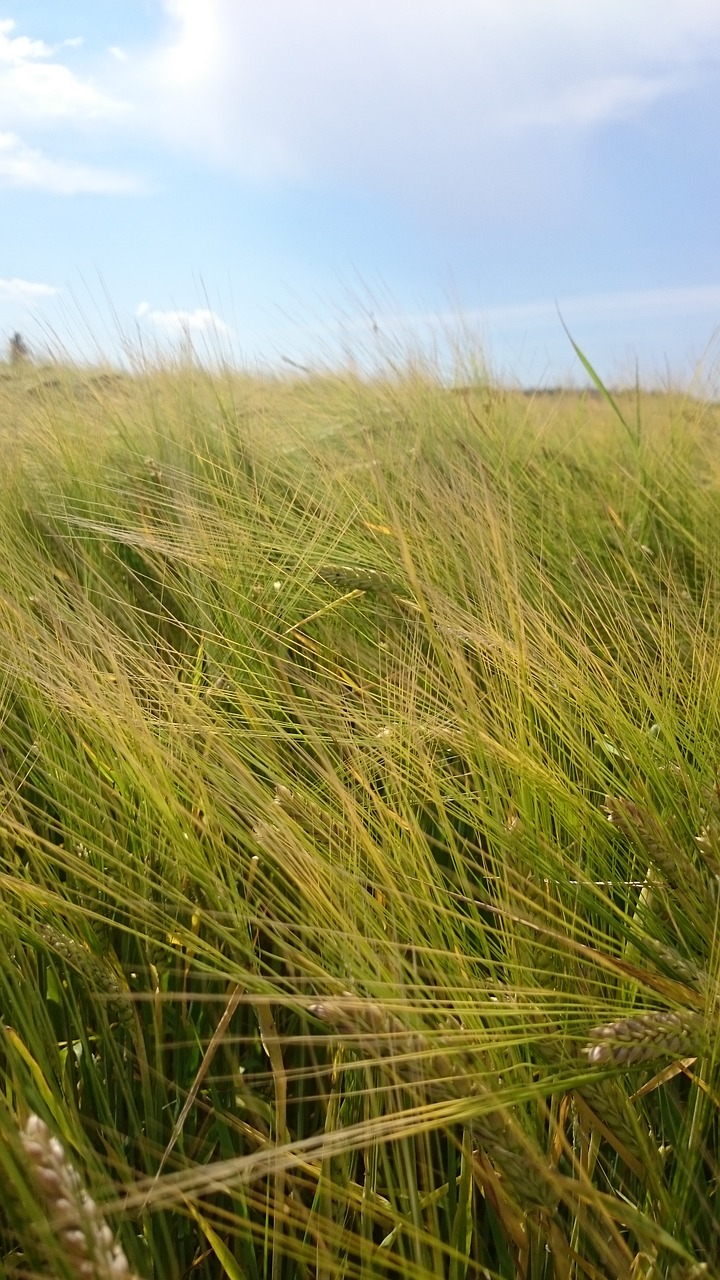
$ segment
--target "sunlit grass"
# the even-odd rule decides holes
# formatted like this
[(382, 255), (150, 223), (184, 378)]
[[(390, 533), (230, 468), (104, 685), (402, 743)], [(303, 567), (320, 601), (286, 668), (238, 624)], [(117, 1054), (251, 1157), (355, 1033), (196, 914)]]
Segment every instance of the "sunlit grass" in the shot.
[[(712, 1276), (719, 1245), (716, 1206), (718, 1123), (716, 918), (720, 823), (716, 773), (720, 702), (717, 409), (680, 397), (530, 399), (484, 385), (451, 393), (428, 373), (368, 382), (349, 377), (267, 382), (189, 369), (127, 378), (27, 369), (0, 381), (7, 463), (0, 501), (1, 727), (0, 916), (3, 1244), (7, 1274), (75, 1275), (98, 1230), (42, 1196), (23, 1129), (32, 1114), (49, 1126), (140, 1277), (581, 1276)], [(111, 1275), (103, 1254), (82, 1274)]]

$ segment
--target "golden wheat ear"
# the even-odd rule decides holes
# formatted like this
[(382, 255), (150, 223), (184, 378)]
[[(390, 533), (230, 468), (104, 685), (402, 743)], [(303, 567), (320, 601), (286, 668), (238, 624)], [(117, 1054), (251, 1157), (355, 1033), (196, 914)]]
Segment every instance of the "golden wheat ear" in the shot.
[(33, 1187), (45, 1212), (55, 1240), (64, 1255), (68, 1270), (82, 1280), (140, 1280), (131, 1271), (124, 1250), (117, 1243), (98, 1206), (86, 1191), (78, 1174), (67, 1158), (63, 1146), (57, 1138), (51, 1135), (47, 1125), (36, 1114), (30, 1114), (20, 1136), (28, 1164)]

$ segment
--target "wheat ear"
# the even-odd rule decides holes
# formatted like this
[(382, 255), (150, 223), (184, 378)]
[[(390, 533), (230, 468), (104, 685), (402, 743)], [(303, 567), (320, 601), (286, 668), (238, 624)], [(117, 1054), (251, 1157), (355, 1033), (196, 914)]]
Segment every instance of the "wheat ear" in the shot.
[(42, 923), (38, 925), (38, 933), (47, 946), (82, 977), (90, 991), (105, 997), (109, 1011), (126, 1027), (134, 1026), (133, 1010), (128, 998), (128, 988), (123, 984), (107, 958), (96, 954), (85, 944), (80, 942), (50, 924)]
[(627, 799), (607, 795), (602, 806), (610, 823), (615, 826), (642, 849), (659, 870), (669, 885), (689, 889), (701, 902), (705, 898), (706, 884), (702, 876), (684, 852), (674, 845), (654, 815), (648, 810)]
[(319, 568), (315, 574), (316, 579), (346, 591), (356, 590), (371, 593), (384, 593), (395, 594), (400, 589), (390, 574), (378, 569), (356, 564), (346, 564), (335, 566), (326, 565)]
[[(368, 1048), (370, 1044), (377, 1053), (379, 1064), (395, 1083), (414, 1086), (421, 1082), (428, 1096), (437, 1100), (471, 1096), (491, 1100), (491, 1089), (480, 1080), (472, 1055), (455, 1053), (452, 1035), (435, 1040), (413, 1031), (382, 1005), (347, 993), (310, 1006), (309, 1012), (360, 1047)], [(495, 1105), (472, 1119), (471, 1128), (474, 1141), (482, 1148), (497, 1170), (515, 1202), (527, 1212), (538, 1209), (551, 1213), (556, 1209), (559, 1197), (551, 1175), (540, 1156), (534, 1153), (519, 1124), (508, 1109)]]
[(125, 1253), (117, 1243), (100, 1210), (83, 1186), (79, 1176), (67, 1159), (63, 1146), (57, 1138), (52, 1136), (46, 1124), (36, 1114), (30, 1114), (21, 1134), (22, 1144), (28, 1161), (33, 1187), (46, 1214), (49, 1226), (65, 1256), (68, 1266), (80, 1280), (139, 1280), (131, 1271)]
[(703, 1022), (700, 1016), (689, 1012), (654, 1011), (594, 1028), (590, 1033), (589, 1042), (583, 1051), (592, 1064), (633, 1065), (667, 1055), (674, 1057), (697, 1057), (702, 1050), (702, 1034)]

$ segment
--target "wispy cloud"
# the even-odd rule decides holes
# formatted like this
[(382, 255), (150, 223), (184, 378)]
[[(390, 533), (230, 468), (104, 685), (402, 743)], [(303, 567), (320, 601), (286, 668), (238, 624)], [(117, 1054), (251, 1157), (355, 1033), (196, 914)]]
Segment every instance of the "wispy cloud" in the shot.
[(581, 295), (510, 306), (481, 309), (472, 312), (471, 317), (492, 324), (520, 327), (528, 323), (549, 321), (554, 317), (559, 325), (559, 313), (569, 320), (574, 319), (590, 322), (598, 320), (643, 320), (679, 318), (685, 316), (700, 316), (720, 317), (720, 284), (704, 286), (613, 292), (591, 295)]
[(12, 132), (0, 132), (0, 186), (40, 191), (66, 196), (85, 194), (117, 195), (142, 193), (146, 189), (143, 183), (132, 175), (110, 169), (50, 158), (41, 150), (30, 146)]
[(0, 302), (20, 303), (29, 305), (40, 300), (57, 296), (59, 290), (55, 287), (45, 283), (28, 281), (16, 278), (0, 279)]
[(128, 110), (127, 104), (109, 95), (90, 81), (82, 79), (69, 67), (54, 57), (59, 48), (78, 48), (82, 43), (82, 37), (71, 37), (54, 48), (41, 40), (14, 34), (17, 24), (9, 18), (0, 21), (0, 112), (5, 125), (21, 121), (73, 120), (82, 121), (121, 118)]
[(715, 0), (604, 0), (603, 5), (583, 5), (574, 0), (546, 0), (531, 7), (522, 0), (451, 0), (418, 8), (417, 0), (347, 0), (274, 1), (271, 6), (238, 5), (237, 0), (163, 0), (168, 22), (168, 38), (145, 65), (154, 118), (169, 136), (249, 178), (344, 182), (362, 188), (456, 208), (464, 197), (481, 208), (493, 202), (498, 191), (532, 192), (535, 206), (546, 188), (555, 202), (557, 181), (571, 189), (578, 170), (578, 134), (640, 116), (671, 94), (697, 92), (711, 72), (713, 55), (720, 53), (720, 8)]
[(655, 76), (626, 74), (591, 77), (580, 83), (568, 85), (555, 93), (551, 92), (528, 108), (515, 114), (508, 112), (508, 119), (516, 124), (535, 131), (549, 127), (583, 129), (617, 120), (629, 119), (662, 98), (672, 93), (681, 92), (684, 86), (683, 79), (680, 75)]
[(458, 311), (377, 313), (350, 326), (358, 331), (375, 328), (392, 333), (400, 327), (406, 330), (441, 330), (447, 333), (464, 327), (480, 325), (489, 331), (500, 330), (519, 332), (537, 327), (562, 329), (561, 317), (570, 323), (580, 323), (669, 320), (685, 317), (708, 317), (720, 319), (720, 283), (711, 285), (645, 290), (620, 291), (588, 295), (569, 295), (499, 306), (491, 305)]
[(151, 308), (147, 302), (141, 302), (136, 309), (136, 318), (150, 324), (160, 331), (171, 337), (179, 337), (204, 334), (230, 335), (233, 331), (218, 315), (208, 308), (197, 308), (192, 311), (180, 309), (157, 310)]

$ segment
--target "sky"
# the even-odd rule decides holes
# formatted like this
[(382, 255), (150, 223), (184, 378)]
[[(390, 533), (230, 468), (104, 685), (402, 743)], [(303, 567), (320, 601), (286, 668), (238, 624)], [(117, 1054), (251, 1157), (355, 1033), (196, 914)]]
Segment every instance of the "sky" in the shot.
[(118, 361), (186, 350), (252, 367), (400, 364), (416, 354), (532, 387), (584, 380), (567, 331), (606, 381), (720, 386), (720, 4), (712, 0), (368, 0), (11, 0), (0, 2), (0, 343), (19, 330), (37, 353), (65, 351), (74, 358)]

